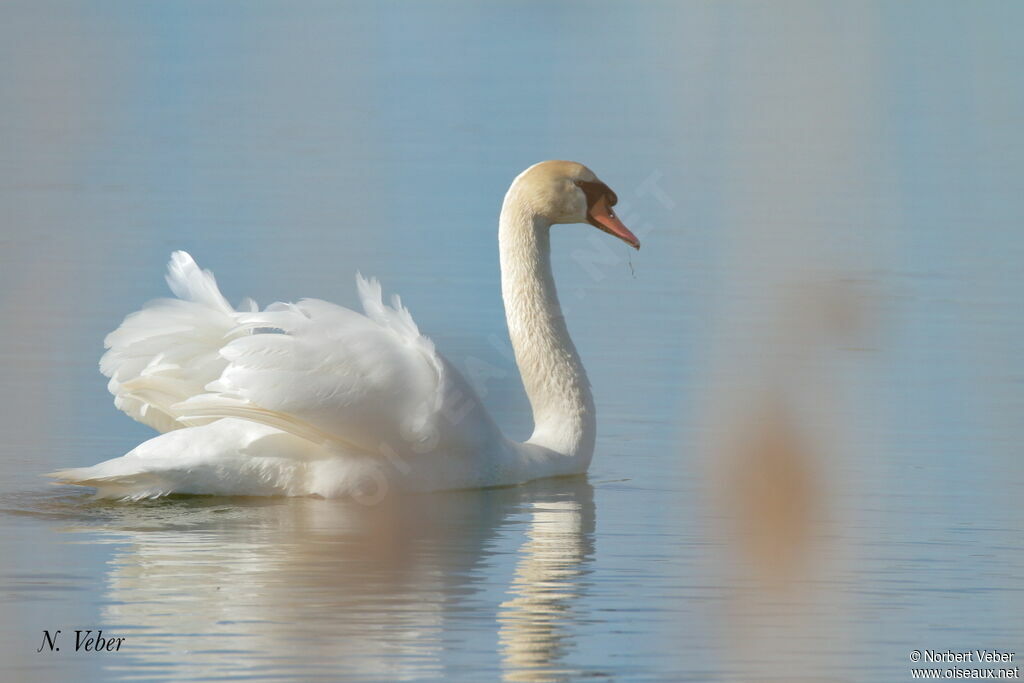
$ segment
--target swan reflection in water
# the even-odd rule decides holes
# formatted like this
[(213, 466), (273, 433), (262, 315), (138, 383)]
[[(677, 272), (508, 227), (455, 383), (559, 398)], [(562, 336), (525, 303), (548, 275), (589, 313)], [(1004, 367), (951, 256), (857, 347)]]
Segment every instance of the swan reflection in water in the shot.
[(581, 588), (580, 581), (586, 573), (583, 560), (592, 554), (592, 536), (582, 531), (593, 526), (594, 519), (592, 506), (584, 507), (579, 499), (533, 501), (526, 541), (519, 550), (515, 575), (509, 592), (512, 596), (502, 603), (499, 618), (501, 625), (499, 633), (506, 681), (539, 681), (558, 680), (560, 676), (570, 676), (577, 672), (558, 667), (562, 659), (571, 646), (571, 630), (566, 627), (573, 621), (573, 609)]
[[(595, 518), (592, 487), (583, 477), (541, 481), (521, 487), (419, 495), (369, 506), (337, 500), (279, 499), (178, 498), (129, 506), (98, 504), (104, 520), (103, 539), (118, 546), (110, 560), (100, 626), (110, 634), (129, 636), (126, 656), (110, 660), (111, 674), (119, 670), (177, 679), (235, 676), (326, 678), (345, 676), (393, 681), (446, 675), (449, 650), (469, 651), (479, 665), (516, 681), (555, 680), (581, 674), (568, 663), (574, 649), (574, 605), (587, 585), (582, 580), (592, 557)], [(484, 582), (508, 582), (503, 603)], [(502, 572), (502, 556), (515, 555), (516, 569)], [(498, 629), (499, 658), (494, 655), (494, 629)], [(93, 526), (75, 531), (97, 532)]]

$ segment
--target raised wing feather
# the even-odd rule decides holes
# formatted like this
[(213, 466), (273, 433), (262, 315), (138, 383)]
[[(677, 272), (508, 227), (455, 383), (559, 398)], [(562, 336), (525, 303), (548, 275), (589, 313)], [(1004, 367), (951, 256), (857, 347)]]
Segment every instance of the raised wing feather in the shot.
[(207, 386), (207, 392), (173, 407), (182, 423), (199, 424), (225, 417), (240, 417), (267, 424), (318, 442), (336, 441), (371, 453), (407, 453), (436, 439), (444, 397), (447, 368), (429, 339), (421, 335), (410, 314), (396, 298), (391, 307), (383, 304), (379, 282), (357, 277), (366, 316), (322, 300), (308, 299), (295, 304), (274, 304), (265, 311), (238, 315), (239, 326), (254, 333), (231, 341), (219, 351), (227, 365), (218, 379)]
[(200, 269), (186, 252), (173, 252), (168, 268), (167, 283), (179, 299), (161, 299), (126, 317), (120, 326), (105, 338), (106, 352), (100, 362), (100, 371), (109, 378), (108, 388), (114, 396), (115, 405), (131, 417), (162, 432), (182, 427), (172, 406), (204, 391), (204, 387), (219, 376), (228, 363), (219, 353), (225, 343), (249, 331), (238, 327), (237, 313), (222, 296), (211, 273)]

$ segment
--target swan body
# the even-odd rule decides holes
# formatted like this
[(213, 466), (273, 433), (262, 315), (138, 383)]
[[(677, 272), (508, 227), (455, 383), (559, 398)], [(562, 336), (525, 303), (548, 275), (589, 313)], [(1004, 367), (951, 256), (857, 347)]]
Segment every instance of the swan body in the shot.
[(261, 311), (252, 301), (237, 311), (223, 298), (211, 273), (201, 270), (185, 251), (172, 254), (166, 279), (176, 298), (159, 300), (130, 315), (105, 340), (107, 351), (99, 364), (119, 410), (162, 433), (124, 455), (89, 467), (63, 470), (52, 474), (59, 482), (95, 487), (100, 497), (139, 499), (173, 494), (375, 496), (392, 491), (429, 491), (517, 484), (542, 477), (582, 473), (590, 465), (596, 434), (595, 409), (587, 378), (562, 316), (551, 271), (549, 227), (557, 223), (587, 222), (639, 248), (639, 243), (614, 214), (615, 195), (586, 166), (558, 161), (535, 164), (517, 177), (505, 197), (499, 222), (502, 288), (511, 341), (534, 415), (535, 433), (523, 444), (506, 439), (468, 382), (419, 329), (397, 296), (385, 304), (379, 282), (356, 275), (363, 314), (316, 298), (272, 305)]

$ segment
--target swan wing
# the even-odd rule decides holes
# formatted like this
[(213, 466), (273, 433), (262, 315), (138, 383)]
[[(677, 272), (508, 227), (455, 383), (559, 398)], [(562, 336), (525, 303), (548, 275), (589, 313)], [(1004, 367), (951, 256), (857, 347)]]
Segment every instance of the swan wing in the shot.
[(464, 383), (437, 352), (431, 340), (423, 336), (406, 308), (396, 296), (388, 306), (383, 302), (379, 281), (356, 276), (365, 315), (315, 298), (293, 304), (275, 303), (264, 311), (240, 314), (233, 338), (219, 350), (226, 365), (218, 378), (206, 386), (207, 391), (173, 406), (180, 422), (196, 426), (231, 416), (265, 424), (318, 443), (342, 443), (346, 449), (371, 453), (404, 454), (429, 451), (453, 427), (442, 423), (447, 395), (454, 379), (461, 387)]
[(221, 348), (233, 339), (249, 333), (238, 325), (238, 312), (230, 306), (220, 292), (212, 273), (200, 269), (190, 255), (177, 250), (171, 257), (166, 278), (177, 299), (160, 299), (127, 316), (118, 328), (107, 336), (104, 343), (107, 350), (100, 362), (100, 371), (109, 378), (108, 389), (114, 397), (115, 406), (133, 418), (164, 433), (182, 427), (172, 406), (204, 391), (207, 384), (219, 377), (228, 362), (220, 355)]

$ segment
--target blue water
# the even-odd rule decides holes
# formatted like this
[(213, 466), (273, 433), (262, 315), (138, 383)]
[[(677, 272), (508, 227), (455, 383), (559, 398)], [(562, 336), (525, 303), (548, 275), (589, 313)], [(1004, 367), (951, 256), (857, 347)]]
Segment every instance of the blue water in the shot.
[[(1023, 9), (1016, 3), (474, 3), (6, 2), (0, 9), (0, 435), (0, 654), (5, 680), (579, 680), (909, 680), (912, 649), (1020, 648), (1024, 583), (1021, 525), (1024, 298)], [(353, 306), (357, 268), (402, 295), (424, 333), (475, 381), (498, 422), (517, 439), (530, 434), (529, 408), (508, 350), (498, 281), (496, 222), (503, 192), (520, 169), (548, 157), (583, 161), (619, 193), (622, 218), (644, 242), (639, 254), (582, 225), (556, 229), (554, 264), (566, 317), (593, 384), (599, 413), (598, 447), (589, 476), (506, 489), (421, 496), (379, 506), (309, 499), (178, 498), (141, 504), (98, 503), (75, 489), (49, 486), (39, 474), (121, 455), (152, 434), (115, 410), (96, 367), (105, 334), (146, 301), (166, 294), (161, 272), (171, 250), (184, 248), (215, 273), (229, 299), (289, 300), (311, 295)], [(119, 653), (37, 652), (45, 631), (91, 629), (127, 639)], [(731, 532), (731, 520), (763, 530), (764, 544)], [(764, 489), (801, 504), (778, 507)]]

